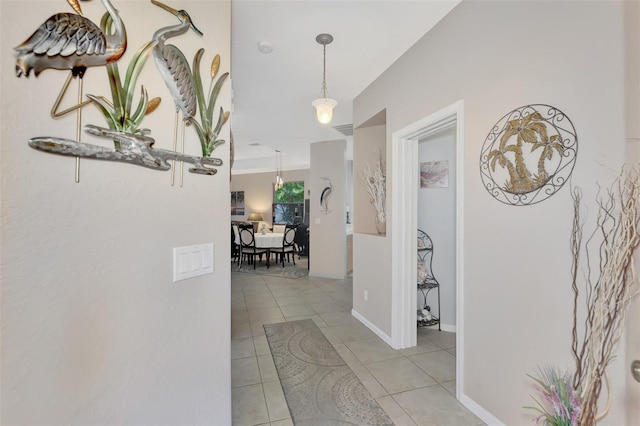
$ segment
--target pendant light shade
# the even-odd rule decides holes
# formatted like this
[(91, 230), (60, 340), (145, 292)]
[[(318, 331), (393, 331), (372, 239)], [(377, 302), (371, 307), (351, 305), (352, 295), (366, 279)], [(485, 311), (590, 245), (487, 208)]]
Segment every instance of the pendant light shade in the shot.
[(333, 114), (333, 110), (337, 105), (337, 101), (333, 99), (329, 98), (318, 98), (312, 102), (312, 104), (316, 110), (316, 117), (318, 121), (322, 124), (327, 124), (332, 121)]
[(316, 37), (316, 41), (323, 46), (323, 77), (320, 97), (312, 102), (312, 106), (316, 109), (316, 119), (322, 124), (327, 124), (332, 121), (333, 114), (333, 110), (337, 105), (337, 101), (333, 99), (329, 98), (326, 83), (326, 45), (331, 43), (333, 40), (333, 36), (329, 34), (320, 34)]

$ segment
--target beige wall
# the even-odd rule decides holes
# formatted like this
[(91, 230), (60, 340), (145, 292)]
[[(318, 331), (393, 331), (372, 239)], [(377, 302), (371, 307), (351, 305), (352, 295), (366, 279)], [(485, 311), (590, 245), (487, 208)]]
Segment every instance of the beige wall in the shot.
[[(625, 51), (626, 57), (625, 78), (626, 111), (627, 161), (630, 166), (637, 165), (640, 160), (640, 2), (627, 1), (625, 5)], [(629, 366), (635, 360), (640, 358), (640, 334), (637, 329), (637, 325), (640, 324), (640, 298), (636, 298), (629, 308), (629, 315), (626, 321), (626, 335), (621, 340), (626, 350), (626, 355), (621, 362), (622, 366)], [(627, 371), (625, 376), (628, 383), (626, 387), (627, 413), (626, 424), (640, 424), (640, 406), (635, 402), (640, 400), (640, 386)], [(636, 253), (636, 262), (640, 261), (640, 253)]]
[[(464, 307), (464, 369), (463, 394), (506, 424), (527, 424), (535, 415), (521, 407), (531, 404), (532, 384), (526, 375), (533, 372), (540, 363), (552, 363), (568, 369), (574, 366), (570, 351), (571, 307), (569, 240), (572, 216), (570, 190), (566, 187), (545, 202), (526, 207), (511, 207), (495, 201), (483, 187), (479, 173), (480, 148), (492, 125), (509, 110), (531, 103), (549, 103), (569, 115), (578, 132), (579, 150), (571, 184), (583, 186), (585, 202), (593, 212), (597, 183), (606, 187), (618, 173), (625, 156), (625, 124), (623, 4), (619, 2), (541, 2), (471, 1), (462, 3), (356, 98), (354, 105), (354, 128), (385, 107), (387, 112), (387, 154), (393, 133), (461, 99), (465, 101), (464, 122), (465, 140), (464, 183)], [(369, 298), (390, 296), (391, 238), (377, 251), (359, 252), (358, 239), (354, 237), (354, 278), (360, 264), (375, 265), (379, 273), (371, 275)], [(601, 424), (626, 424), (623, 415), (625, 399), (619, 384), (627, 374), (628, 365), (616, 360), (609, 367), (616, 387), (613, 411)], [(389, 329), (390, 315), (376, 313), (367, 318), (382, 331)], [(358, 296), (354, 279), (354, 308)], [(390, 193), (386, 206), (392, 206)], [(380, 294), (372, 296), (371, 287)], [(390, 211), (390, 216), (402, 213)]]
[[(208, 177), (185, 173), (183, 188), (169, 186), (169, 173), (124, 164), (85, 160), (81, 161), (81, 182), (74, 183), (74, 159), (34, 151), (26, 143), (33, 136), (75, 136), (75, 115), (53, 120), (48, 113), (67, 72), (47, 69), (37, 78), (16, 78), (13, 73), (15, 59), (12, 50), (53, 13), (71, 10), (64, 1), (1, 1), (1, 19), (1, 174), (2, 353), (2, 424), (230, 424), (230, 298), (229, 241), (228, 227), (229, 209), (229, 145), (224, 145), (213, 153), (225, 161), (216, 176)], [(221, 71), (230, 70), (230, 1), (182, 1), (180, 7), (188, 10), (205, 37), (190, 32), (174, 41), (190, 61), (198, 47), (206, 47), (203, 70), (216, 52), (222, 56)], [(132, 54), (161, 26), (176, 24), (175, 17), (147, 2), (119, 1), (117, 5), (129, 33), (129, 46), (120, 68), (123, 76)], [(174, 112), (172, 99), (150, 57), (140, 78), (152, 97), (162, 96), (162, 106), (144, 121), (160, 148), (170, 149)], [(214, 274), (172, 283), (172, 247), (213, 242), (215, 248)], [(110, 95), (105, 69), (88, 69), (85, 80), (85, 93)], [(82, 2), (85, 15), (98, 23), (104, 11), (100, 2)], [(186, 152), (197, 155), (200, 149), (194, 131), (187, 129)], [(93, 106), (84, 112), (84, 123), (105, 124)], [(227, 110), (230, 106), (230, 82), (218, 101)], [(111, 143), (84, 135), (83, 141), (107, 145)], [(77, 85), (73, 82), (66, 104), (73, 102)], [(223, 131), (228, 142), (228, 124)]]
[[(273, 187), (275, 175), (275, 172), (246, 174), (232, 174), (231, 191), (244, 191), (245, 199), (245, 216), (231, 216), (231, 220), (246, 221), (250, 212), (258, 212), (263, 214), (264, 221), (271, 225), (272, 219)], [(305, 199), (308, 198), (309, 180), (309, 170), (288, 170), (282, 172), (282, 176), (285, 182), (303, 181), (305, 185)]]
[[(310, 275), (337, 278), (344, 278), (346, 274), (346, 212), (345, 205), (346, 163), (345, 154), (346, 144), (344, 140), (319, 142), (311, 144), (310, 190), (311, 190), (310, 205), (311, 214), (310, 219)], [(322, 177), (330, 178), (332, 185), (332, 190), (328, 203), (328, 213), (322, 213), (320, 207), (320, 197), (326, 184)]]
[[(391, 272), (391, 245), (388, 237), (376, 234), (354, 233), (353, 238), (353, 310), (355, 315), (389, 344), (391, 333), (391, 288), (388, 282)], [(368, 295), (366, 302), (363, 295), (366, 290)]]
[[(376, 268), (371, 268), (371, 260), (388, 258), (390, 247), (385, 234), (378, 234), (375, 221), (376, 211), (362, 183), (362, 172), (368, 162), (372, 168), (376, 165), (380, 155), (386, 158), (386, 111), (372, 111), (362, 124), (354, 127), (353, 150), (353, 198), (354, 202), (353, 215), (353, 310), (355, 315), (383, 338), (389, 340), (391, 323), (390, 288), (379, 276), (388, 276), (391, 266), (385, 261), (378, 263)], [(387, 181), (387, 197), (390, 187)], [(367, 300), (363, 297), (367, 291)]]

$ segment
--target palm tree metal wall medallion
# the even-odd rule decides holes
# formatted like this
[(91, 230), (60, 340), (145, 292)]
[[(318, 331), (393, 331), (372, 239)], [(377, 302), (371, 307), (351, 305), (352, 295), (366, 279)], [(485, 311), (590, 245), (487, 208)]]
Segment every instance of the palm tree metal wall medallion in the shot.
[(535, 204), (548, 198), (560, 190), (572, 172), (577, 154), (577, 138), (575, 129), (570, 119), (560, 110), (552, 106), (541, 104), (534, 104), (520, 107), (503, 116), (492, 128), (485, 140), (481, 151), (480, 170), (483, 183), (488, 192), (496, 199), (506, 204), (519, 206)]

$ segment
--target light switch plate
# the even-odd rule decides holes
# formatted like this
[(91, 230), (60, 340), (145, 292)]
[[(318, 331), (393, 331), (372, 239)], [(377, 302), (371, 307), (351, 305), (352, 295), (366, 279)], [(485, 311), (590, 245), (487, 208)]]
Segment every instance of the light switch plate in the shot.
[(181, 247), (177, 247), (173, 249), (173, 281), (175, 282), (211, 273), (213, 273), (214, 248), (212, 243)]

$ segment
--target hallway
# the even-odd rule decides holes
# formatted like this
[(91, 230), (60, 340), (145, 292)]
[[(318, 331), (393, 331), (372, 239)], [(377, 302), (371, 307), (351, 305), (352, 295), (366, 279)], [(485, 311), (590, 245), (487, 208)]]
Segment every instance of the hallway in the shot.
[(352, 279), (339, 280), (310, 277), (292, 279), (235, 272), (232, 267), (232, 316), (231, 327), (233, 424), (238, 425), (292, 425), (291, 419), (263, 329), (262, 324), (309, 318), (314, 321), (382, 407), (397, 425), (478, 425), (483, 423), (455, 400), (455, 334), (422, 328), (418, 330), (418, 346), (396, 351), (350, 315), (352, 299)]

